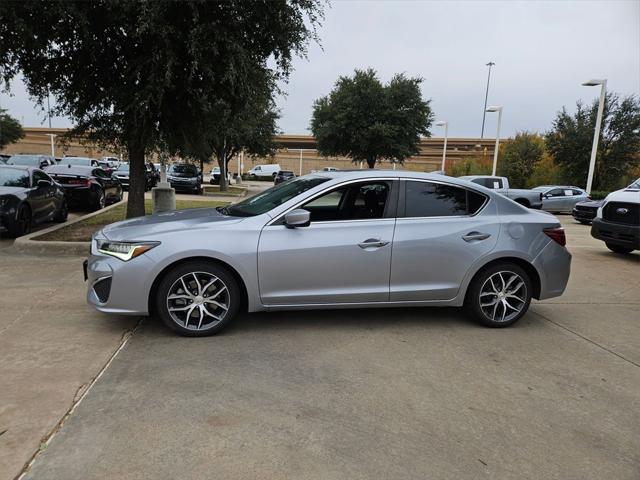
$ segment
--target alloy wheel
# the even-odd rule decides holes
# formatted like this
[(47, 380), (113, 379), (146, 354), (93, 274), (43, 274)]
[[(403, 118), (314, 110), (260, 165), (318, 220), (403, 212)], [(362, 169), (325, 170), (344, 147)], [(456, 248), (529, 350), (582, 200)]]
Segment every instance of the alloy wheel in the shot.
[(173, 321), (185, 329), (198, 331), (211, 328), (223, 320), (229, 310), (230, 300), (229, 290), (223, 281), (213, 274), (206, 272), (190, 272), (178, 278), (169, 289), (166, 300), (167, 309)]
[(527, 290), (525, 282), (520, 275), (510, 271), (499, 271), (489, 277), (483, 284), (480, 290), (479, 299), (480, 308), (485, 316), (493, 322), (507, 322), (518, 316), (527, 303)]

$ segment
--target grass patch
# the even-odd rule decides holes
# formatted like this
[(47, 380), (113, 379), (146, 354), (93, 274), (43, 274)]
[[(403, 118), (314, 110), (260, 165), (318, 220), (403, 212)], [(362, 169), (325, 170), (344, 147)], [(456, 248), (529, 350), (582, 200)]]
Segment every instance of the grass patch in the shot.
[[(126, 219), (126, 202), (100, 214), (41, 236), (34, 238), (35, 240), (54, 241), (90, 241), (93, 233), (106, 225)], [(227, 202), (214, 201), (204, 200), (176, 200), (176, 209), (185, 209), (222, 206), (229, 204)], [(149, 216), (152, 212), (152, 201), (149, 199), (145, 199), (145, 214)]]

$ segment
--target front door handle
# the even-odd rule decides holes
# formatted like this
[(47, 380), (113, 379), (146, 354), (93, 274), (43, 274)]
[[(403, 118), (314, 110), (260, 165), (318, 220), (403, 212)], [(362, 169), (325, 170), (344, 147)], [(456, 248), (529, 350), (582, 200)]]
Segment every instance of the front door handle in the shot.
[(388, 244), (389, 242), (390, 241), (385, 241), (380, 239), (370, 238), (361, 243), (358, 244), (359, 247), (363, 249), (375, 247), (373, 248), (379, 248), (384, 246)]
[(484, 240), (490, 237), (491, 235), (487, 233), (478, 232), (476, 231), (472, 231), (462, 237), (463, 240), (467, 242)]

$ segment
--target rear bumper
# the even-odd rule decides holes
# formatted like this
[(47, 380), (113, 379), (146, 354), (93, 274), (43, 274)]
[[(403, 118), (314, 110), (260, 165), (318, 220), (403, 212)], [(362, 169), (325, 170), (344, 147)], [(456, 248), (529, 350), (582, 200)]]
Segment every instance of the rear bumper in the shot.
[(554, 241), (550, 241), (549, 243), (535, 259), (533, 263), (540, 277), (540, 291), (539, 300), (557, 297), (563, 294), (565, 290), (570, 276), (572, 256), (566, 248), (561, 246)]
[(591, 235), (595, 238), (610, 244), (622, 247), (636, 249), (640, 249), (640, 225), (636, 226), (632, 225), (627, 225), (609, 222), (600, 218), (593, 220), (591, 231)]

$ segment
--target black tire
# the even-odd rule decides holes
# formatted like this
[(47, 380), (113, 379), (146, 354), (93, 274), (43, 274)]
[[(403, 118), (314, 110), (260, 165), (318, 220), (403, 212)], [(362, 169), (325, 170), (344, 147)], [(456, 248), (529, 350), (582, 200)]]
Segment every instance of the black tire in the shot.
[(95, 194), (95, 198), (94, 202), (92, 206), (92, 211), (96, 211), (100, 210), (105, 207), (106, 203), (106, 197), (103, 189), (99, 188), (98, 187)]
[(16, 221), (8, 225), (9, 234), (13, 237), (17, 237), (25, 235), (31, 232), (32, 220), (31, 211), (28, 205), (23, 204), (19, 206), (16, 216)]
[[(518, 265), (508, 262), (500, 262), (485, 268), (476, 274), (468, 288), (465, 301), (465, 307), (468, 313), (486, 327), (503, 328), (514, 324), (526, 313), (529, 307), (533, 290), (531, 280), (526, 272)], [(522, 296), (521, 301), (514, 298), (498, 296), (501, 294), (485, 293), (487, 285), (491, 286), (490, 279), (494, 279), (496, 288), (509, 295)], [(521, 278), (509, 283), (509, 277), (514, 275)], [(519, 285), (521, 279), (523, 286), (511, 291), (515, 286)], [(512, 310), (504, 305), (505, 300), (512, 308), (517, 307)], [(502, 286), (498, 283), (500, 278), (504, 278)], [(481, 307), (481, 299), (487, 305)], [(504, 289), (504, 284), (508, 284), (510, 288)], [(495, 317), (492, 318), (488, 312), (492, 312)], [(499, 320), (493, 319), (500, 316), (503, 317)], [(490, 286), (489, 290), (496, 290)], [(496, 303), (489, 303), (494, 299)], [(502, 277), (497, 274), (501, 273)]]
[(578, 220), (579, 222), (580, 223), (584, 225), (590, 225), (592, 222), (584, 220)]
[(524, 199), (516, 199), (515, 202), (527, 208), (530, 208), (530, 203), (528, 200)]
[(272, 179), (275, 180), (275, 179), (277, 175), (277, 174), (275, 171), (272, 175)]
[[(154, 302), (155, 310), (165, 325), (181, 335), (194, 337), (214, 335), (226, 327), (236, 315), (240, 307), (241, 301), (240, 287), (234, 277), (227, 269), (212, 262), (189, 262), (175, 267), (166, 273), (156, 289)], [(223, 309), (214, 305), (214, 313), (220, 316), (221, 320), (211, 320), (206, 318), (199, 305), (211, 308), (206, 298), (207, 293), (202, 291), (202, 295), (197, 295), (196, 284), (192, 279), (194, 274), (201, 284), (213, 277), (219, 279), (205, 292), (210, 292), (221, 303), (227, 306), (226, 314)], [(186, 299), (168, 300), (169, 294), (183, 296), (185, 292), (179, 280), (187, 275), (186, 285), (190, 290), (189, 295), (193, 300)], [(188, 313), (181, 311), (173, 312), (174, 316), (169, 310), (169, 301), (178, 302), (173, 304), (175, 308), (182, 308), (187, 309), (194, 303), (200, 302)], [(210, 325), (203, 324), (199, 330), (195, 324), (201, 316), (209, 321)], [(200, 310), (197, 316), (192, 316), (196, 306)]]
[(632, 248), (624, 247), (617, 245), (612, 244), (608, 242), (605, 242), (605, 244), (609, 250), (610, 250), (615, 253), (620, 254), (627, 254), (631, 253), (634, 249)]
[(69, 210), (68, 209), (68, 204), (66, 199), (63, 199), (59, 210), (54, 217), (54, 221), (58, 223), (62, 223), (66, 221), (67, 219)]

